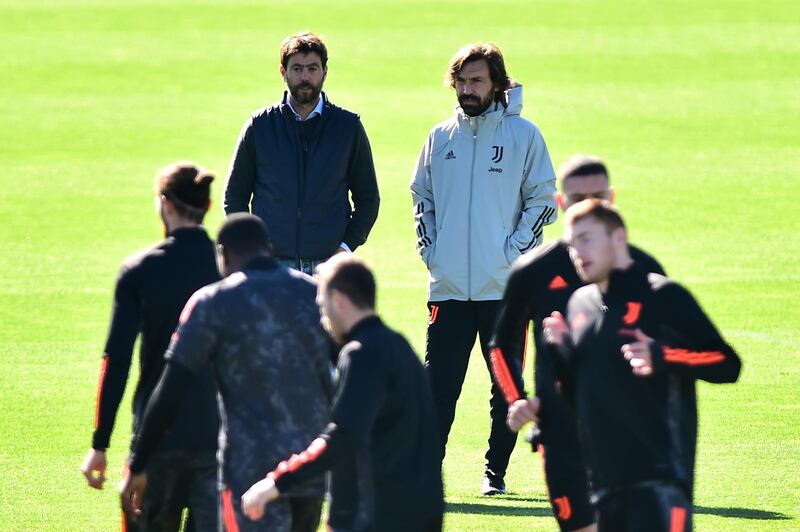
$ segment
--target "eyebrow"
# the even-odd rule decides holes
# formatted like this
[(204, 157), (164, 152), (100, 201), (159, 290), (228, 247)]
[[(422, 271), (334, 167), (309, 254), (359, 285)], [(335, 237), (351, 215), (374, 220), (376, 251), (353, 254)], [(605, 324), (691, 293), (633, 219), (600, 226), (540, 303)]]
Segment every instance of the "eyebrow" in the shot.
[(584, 230), (582, 231), (577, 233), (573, 232), (570, 237), (569, 242), (574, 242), (575, 240), (585, 236), (586, 235), (591, 232), (588, 230)]

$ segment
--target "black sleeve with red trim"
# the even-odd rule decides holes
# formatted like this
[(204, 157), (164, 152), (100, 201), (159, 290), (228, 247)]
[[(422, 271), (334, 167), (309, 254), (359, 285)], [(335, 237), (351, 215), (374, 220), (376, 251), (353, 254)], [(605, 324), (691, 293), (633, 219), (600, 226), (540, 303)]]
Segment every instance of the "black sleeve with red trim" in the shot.
[(508, 280), (500, 307), (494, 333), (490, 342), (490, 358), (493, 376), (509, 405), (518, 399), (526, 397), (522, 372), (521, 357), (515, 355), (523, 353), (530, 313), (530, 291), (527, 286), (528, 273), (524, 270), (513, 268)]
[(663, 338), (654, 338), (655, 342), (652, 351), (654, 372), (666, 370), (710, 382), (719, 383), (735, 382), (738, 378), (741, 367), (741, 360), (731, 346), (727, 344), (695, 299), (686, 289), (675, 283), (668, 283), (656, 292), (662, 312), (665, 325), (662, 329)]
[(129, 373), (135, 341), (140, 330), (143, 313), (138, 287), (136, 269), (123, 266), (120, 272), (115, 289), (111, 321), (99, 378), (96, 402), (95, 421), (95, 429), (92, 440), (92, 448), (104, 451), (108, 447), (116, 416), (125, 388)]
[(368, 441), (371, 430), (384, 399), (384, 395), (387, 388), (382, 378), (385, 373), (381, 365), (381, 357), (376, 353), (371, 353), (361, 345), (351, 349), (347, 349), (340, 355), (339, 372), (339, 385), (332, 406), (332, 420), (322, 434), (310, 444), (306, 450), (280, 463), (272, 474), (279, 492), (285, 493), (294, 487), (329, 470), (343, 457), (351, 455), (364, 446)]
[(194, 379), (194, 373), (177, 362), (168, 361), (148, 401), (138, 433), (134, 437), (129, 458), (129, 468), (132, 473), (139, 473), (145, 469), (150, 458), (158, 446), (164, 433), (174, 420), (186, 391)]

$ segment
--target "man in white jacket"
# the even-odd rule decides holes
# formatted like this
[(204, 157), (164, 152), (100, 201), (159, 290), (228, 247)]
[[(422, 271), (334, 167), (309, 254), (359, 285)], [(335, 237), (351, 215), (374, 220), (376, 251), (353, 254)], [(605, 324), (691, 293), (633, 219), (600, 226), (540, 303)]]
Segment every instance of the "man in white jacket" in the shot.
[[(459, 104), (453, 117), (435, 126), (426, 138), (411, 185), (417, 237), (417, 249), (430, 273), (428, 300), (429, 316), (425, 360), (435, 400), (440, 429), (442, 459), (473, 346), (478, 335), (488, 369), (489, 342), (511, 263), (520, 255), (541, 243), (543, 227), (556, 220), (555, 175), (544, 140), (537, 126), (520, 116), (522, 104), (522, 87), (512, 83), (507, 74), (500, 49), (491, 44), (470, 44), (460, 49), (451, 59), (446, 80), (456, 91)], [(505, 425), (507, 407), (499, 388), (493, 383), (491, 405), (491, 430), (481, 491), (483, 495), (505, 494), (504, 474), (517, 437)]]

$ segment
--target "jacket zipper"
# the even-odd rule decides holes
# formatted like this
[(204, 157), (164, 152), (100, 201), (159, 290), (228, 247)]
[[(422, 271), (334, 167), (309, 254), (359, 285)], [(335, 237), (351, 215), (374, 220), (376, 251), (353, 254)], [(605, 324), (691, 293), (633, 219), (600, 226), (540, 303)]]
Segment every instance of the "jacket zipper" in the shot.
[(326, 112), (324, 117), (319, 117), (313, 137), (307, 140), (303, 139), (300, 134), (300, 125), (293, 116), (295, 130), (295, 137), (300, 150), (300, 170), (298, 182), (298, 193), (296, 215), (295, 259), (301, 259), (299, 251), (301, 240), (301, 235), (302, 217), (303, 213), (302, 208), (306, 186), (307, 176), (307, 162), (309, 149), (311, 144), (315, 143), (320, 133), (323, 124), (323, 120), (327, 118), (330, 113)]
[(476, 119), (474, 132), (470, 126), (473, 140), (472, 161), (470, 178), (470, 182), (468, 206), (468, 225), (467, 242), (468, 258), (467, 262), (468, 274), (468, 300), (472, 300), (471, 273), (471, 241), (472, 237), (471, 232), (472, 206), (473, 187), (477, 146), (478, 123)]
[(301, 137), (299, 132), (300, 124), (295, 123), (300, 149), (300, 173), (298, 183), (297, 214), (296, 229), (295, 258), (300, 260), (300, 254), (299, 252), (301, 240), (302, 214), (302, 207), (304, 198), (306, 175), (306, 168), (307, 148), (306, 141)]

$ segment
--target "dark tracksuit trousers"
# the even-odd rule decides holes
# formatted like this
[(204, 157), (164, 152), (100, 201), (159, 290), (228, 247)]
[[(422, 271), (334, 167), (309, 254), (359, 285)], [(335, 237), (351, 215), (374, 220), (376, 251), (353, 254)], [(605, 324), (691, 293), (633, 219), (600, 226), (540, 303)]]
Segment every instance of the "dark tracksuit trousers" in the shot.
[(123, 532), (175, 532), (181, 529), (185, 508), (189, 509), (184, 530), (188, 532), (213, 532), (218, 519), (218, 500), (216, 452), (176, 449), (155, 453), (146, 470), (148, 474), (148, 484), (141, 503), (142, 514), (135, 520), (130, 519), (123, 513)]
[[(489, 345), (501, 301), (468, 301), (448, 300), (428, 303), (429, 319), (427, 333), (425, 363), (432, 389), (439, 423), (441, 442), (440, 455), (444, 458), (446, 445), (455, 414), (455, 410), (465, 377), (471, 352), (477, 338), (479, 336), (481, 349), (487, 368), (491, 376), (491, 368), (489, 360)], [(516, 441), (516, 434), (507, 429), (506, 420), (508, 407), (500, 390), (492, 379), (490, 406), (491, 427), (486, 456), (486, 468), (503, 478)], [(513, 355), (521, 358), (522, 352)], [(524, 335), (524, 330), (519, 330), (520, 335)]]
[(658, 532), (688, 532), (693, 530), (692, 505), (684, 491), (676, 484), (665, 482), (651, 482), (627, 487), (599, 500), (596, 505), (598, 512), (598, 532), (635, 532), (639, 531)]

